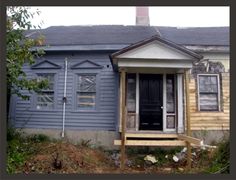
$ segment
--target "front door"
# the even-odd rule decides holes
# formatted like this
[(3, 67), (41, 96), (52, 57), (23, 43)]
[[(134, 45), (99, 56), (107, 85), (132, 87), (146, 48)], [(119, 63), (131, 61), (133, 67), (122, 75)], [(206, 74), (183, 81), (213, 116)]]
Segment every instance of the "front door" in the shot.
[(163, 128), (163, 117), (162, 113), (163, 99), (163, 76), (159, 74), (140, 74), (140, 85), (139, 83), (140, 91), (139, 107), (140, 115), (140, 130), (162, 130)]

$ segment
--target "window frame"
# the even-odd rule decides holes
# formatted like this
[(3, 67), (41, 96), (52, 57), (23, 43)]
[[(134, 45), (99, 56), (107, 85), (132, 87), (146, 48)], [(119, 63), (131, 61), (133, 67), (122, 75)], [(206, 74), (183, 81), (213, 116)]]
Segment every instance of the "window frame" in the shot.
[[(91, 72), (91, 73), (89, 72), (87, 73), (75, 73), (75, 81), (74, 92), (76, 99), (75, 97), (74, 104), (74, 111), (77, 112), (94, 112), (98, 111), (99, 103), (98, 98), (99, 100), (99, 88), (98, 90), (99, 86), (98, 87), (99, 80), (98, 82), (99, 77), (98, 73)], [(95, 76), (96, 80), (95, 79), (96, 84), (95, 99), (95, 105), (93, 109), (82, 109), (78, 107), (78, 101), (77, 97), (78, 89), (78, 82), (79, 76), (83, 76), (84, 74), (84, 76), (88, 75), (86, 76), (92, 75), (90, 76)]]
[[(215, 73), (213, 74), (197, 74), (197, 92), (198, 90), (197, 94), (198, 98), (197, 97), (198, 103), (198, 111), (203, 112), (220, 112), (221, 110), (221, 101), (220, 96), (221, 98), (220, 85), (220, 78), (219, 74), (215, 74)], [(215, 109), (213, 110), (200, 109), (200, 93), (199, 89), (200, 83), (199, 85), (200, 81), (200, 76), (215, 76), (217, 79), (217, 96), (218, 102), (217, 100), (218, 105), (218, 109), (216, 111)], [(210, 92), (209, 94), (211, 94)]]
[(52, 74), (54, 76), (53, 79), (54, 80), (53, 91), (49, 90), (43, 90), (43, 89), (40, 91), (45, 92), (43, 91), (48, 92), (53, 92), (53, 108), (51, 109), (37, 109), (37, 105), (38, 99), (37, 101), (38, 95), (38, 94), (36, 91), (34, 94), (34, 103), (33, 101), (34, 107), (33, 105), (34, 109), (34, 110), (39, 111), (56, 111), (57, 107), (56, 106), (56, 100), (57, 94), (56, 96), (57, 92), (56, 88), (57, 86), (56, 87), (57, 79), (56, 81), (57, 77), (57, 73), (55, 72), (45, 72), (39, 71), (35, 73), (37, 79), (39, 76), (39, 75), (43, 74), (47, 75), (48, 74)]

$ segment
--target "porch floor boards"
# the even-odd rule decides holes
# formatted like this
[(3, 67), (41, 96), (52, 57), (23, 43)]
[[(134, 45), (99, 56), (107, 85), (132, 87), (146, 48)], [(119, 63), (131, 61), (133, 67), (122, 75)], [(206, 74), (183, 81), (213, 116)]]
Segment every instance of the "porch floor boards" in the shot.
[[(128, 132), (126, 133), (125, 134), (125, 146), (186, 146), (186, 142), (187, 141), (178, 139), (178, 134), (174, 134), (156, 133), (146, 132), (142, 133)], [(121, 145), (121, 140), (114, 140), (114, 145)]]
[(176, 134), (163, 134), (165, 133), (158, 134), (154, 133), (150, 133), (146, 132), (148, 133), (125, 133), (125, 137), (128, 138), (176, 138), (179, 136)]
[[(125, 146), (186, 146), (186, 142), (182, 140), (126, 140), (125, 142)], [(114, 145), (121, 145), (121, 140), (115, 140), (114, 143)]]

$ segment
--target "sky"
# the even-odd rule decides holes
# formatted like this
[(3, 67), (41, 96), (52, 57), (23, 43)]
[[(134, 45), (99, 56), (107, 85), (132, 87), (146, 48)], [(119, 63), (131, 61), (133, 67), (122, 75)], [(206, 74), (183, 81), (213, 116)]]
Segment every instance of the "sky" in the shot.
[[(41, 28), (46, 28), (50, 26), (57, 26), (61, 25), (65, 26), (74, 25), (135, 25), (135, 6), (122, 6), (110, 7), (108, 6), (104, 7), (100, 6), (94, 7), (90, 6), (90, 7), (83, 6), (77, 7), (50, 7), (41, 6), (37, 7), (32, 7), (32, 10), (39, 9), (41, 12), (40, 16), (33, 19), (33, 24), (40, 24), (42, 21)], [(150, 6), (149, 8), (150, 26), (164, 26), (187, 27), (201, 27), (224, 26), (229, 26), (230, 22), (230, 10), (228, 6), (183, 6), (185, 7), (177, 6)]]

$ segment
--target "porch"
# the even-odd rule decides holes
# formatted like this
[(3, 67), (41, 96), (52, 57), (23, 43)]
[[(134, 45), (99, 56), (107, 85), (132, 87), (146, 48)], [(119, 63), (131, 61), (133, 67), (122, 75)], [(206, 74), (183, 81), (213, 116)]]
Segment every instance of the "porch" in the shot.
[(119, 72), (120, 76), (119, 97), (119, 130), (121, 134), (121, 140), (114, 140), (114, 145), (121, 145), (121, 167), (124, 167), (125, 146), (187, 146), (188, 152), (188, 165), (190, 168), (191, 145), (201, 145), (202, 141), (198, 139), (191, 137), (189, 115), (189, 90), (188, 85), (189, 77), (189, 71), (192, 67), (192, 63), (202, 58), (197, 54), (173, 43), (162, 39), (159, 37), (153, 37), (149, 39), (130, 46), (122, 50), (111, 55), (111, 59), (114, 70)]
[[(187, 116), (188, 109), (187, 106), (188, 96), (185, 96), (185, 92), (188, 95), (187, 88), (182, 86), (188, 84), (184, 82), (188, 80), (188, 71), (185, 72), (185, 81), (184, 78), (184, 73), (174, 73), (180, 69), (171, 70), (165, 69), (169, 73), (158, 74), (150, 73), (152, 68), (150, 68), (149, 74), (141, 68), (139, 68), (140, 73), (134, 73), (134, 71), (125, 71), (121, 68), (120, 77), (120, 91), (119, 106), (119, 130), (121, 134), (121, 140), (115, 140), (113, 145), (122, 145), (123, 142), (125, 146), (186, 146), (188, 142), (193, 144), (191, 145), (201, 145), (201, 140), (191, 137), (190, 126)], [(142, 87), (141, 83), (150, 85)], [(161, 72), (160, 69), (156, 68), (156, 72)], [(145, 76), (144, 80), (140, 79), (141, 76)], [(132, 80), (133, 85), (129, 83), (129, 80)], [(142, 94), (146, 93), (146, 95)]]

